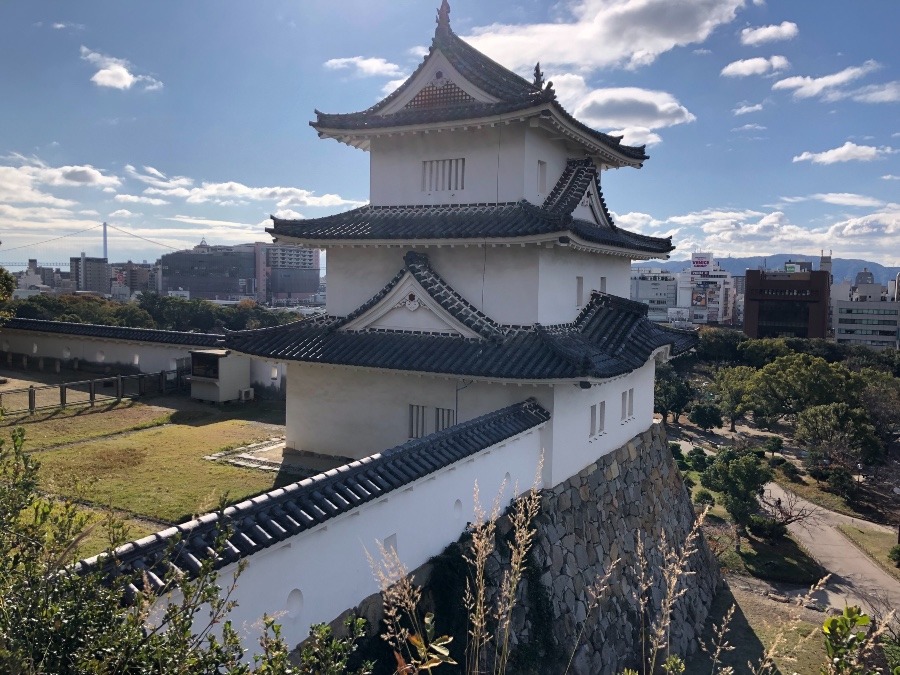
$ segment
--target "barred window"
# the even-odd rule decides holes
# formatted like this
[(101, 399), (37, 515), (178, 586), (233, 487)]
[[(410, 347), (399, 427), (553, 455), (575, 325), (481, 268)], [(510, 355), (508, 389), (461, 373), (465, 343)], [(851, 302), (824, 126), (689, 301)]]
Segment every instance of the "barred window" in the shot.
[(463, 190), (465, 186), (465, 158), (429, 160), (422, 161), (422, 173), (421, 188), (423, 192), (431, 192)]
[(409, 423), (408, 438), (420, 438), (426, 435), (425, 425), (426, 421), (426, 407), (422, 405), (409, 404)]
[(434, 428), (436, 433), (437, 432), (452, 426), (456, 423), (455, 416), (455, 410), (447, 408), (435, 408), (435, 423)]

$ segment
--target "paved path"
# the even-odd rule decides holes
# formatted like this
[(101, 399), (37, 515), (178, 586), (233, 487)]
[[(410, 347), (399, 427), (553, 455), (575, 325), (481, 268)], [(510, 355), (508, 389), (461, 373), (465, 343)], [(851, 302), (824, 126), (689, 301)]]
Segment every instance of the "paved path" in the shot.
[[(837, 529), (837, 525), (848, 524), (895, 533), (893, 529), (817, 507), (798, 497), (801, 504), (807, 508), (816, 509), (816, 514), (803, 523), (794, 523), (789, 526), (790, 532), (831, 575), (825, 591), (817, 596), (817, 600), (827, 603), (833, 607), (841, 608), (846, 604), (858, 604), (871, 611), (883, 612), (886, 607), (900, 608), (900, 582), (877, 565), (858, 549)], [(772, 497), (786, 499), (784, 490), (775, 483), (769, 483), (764, 488)]]

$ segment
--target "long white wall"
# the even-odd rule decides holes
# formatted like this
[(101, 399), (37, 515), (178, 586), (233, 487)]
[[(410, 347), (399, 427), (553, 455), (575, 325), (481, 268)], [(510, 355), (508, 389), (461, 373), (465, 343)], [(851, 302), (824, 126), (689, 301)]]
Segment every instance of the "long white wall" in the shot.
[[(0, 364), (6, 364), (6, 354), (13, 354), (13, 363), (17, 368), (22, 365), (21, 356), (28, 356), (29, 365), (44, 359), (44, 370), (53, 371), (58, 360), (63, 367), (71, 367), (76, 359), (82, 364), (132, 367), (143, 373), (157, 373), (162, 370), (174, 370), (180, 359), (190, 359), (190, 350), (200, 348), (187, 345), (172, 345), (140, 341), (116, 340), (3, 328), (0, 338)], [(284, 364), (252, 358), (249, 367), (252, 386), (281, 388), (285, 371)]]
[[(407, 569), (417, 568), (458, 538), (468, 522), (474, 522), (473, 490), (477, 481), (485, 511), (489, 512), (495, 496), (500, 495), (500, 503), (504, 508), (514, 495), (513, 487), (517, 484), (521, 493), (533, 484), (543, 445), (543, 430), (538, 428), (490, 448), (316, 528), (250, 557), (246, 569), (239, 579), (235, 595), (238, 605), (231, 617), (251, 654), (256, 649), (263, 614), (276, 615), (283, 628), (284, 639), (292, 646), (306, 638), (310, 624), (330, 621), (378, 590), (366, 558), (366, 550), (377, 558), (379, 541), (395, 547)], [(227, 582), (234, 570), (233, 566), (222, 570), (222, 581)]]
[(549, 386), (508, 386), (463, 380), (346, 368), (335, 368), (314, 364), (290, 363), (288, 367), (287, 418), (286, 442), (289, 448), (358, 459), (409, 441), (409, 408), (410, 404), (426, 406), (426, 432), (432, 433), (434, 408), (458, 410), (457, 420), (463, 422), (534, 396), (547, 409), (552, 409), (552, 394)]

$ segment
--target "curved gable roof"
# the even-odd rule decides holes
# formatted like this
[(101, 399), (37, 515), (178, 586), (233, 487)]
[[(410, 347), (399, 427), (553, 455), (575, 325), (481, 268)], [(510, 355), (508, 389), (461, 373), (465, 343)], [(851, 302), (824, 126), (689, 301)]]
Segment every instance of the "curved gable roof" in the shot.
[[(621, 144), (621, 138), (600, 132), (578, 121), (559, 104), (551, 82), (544, 85), (542, 76), (537, 67), (535, 80), (531, 82), (506, 68), (471, 46), (454, 33), (449, 24), (449, 7), (445, 0), (438, 13), (437, 26), (428, 55), (413, 73), (399, 88), (368, 109), (354, 113), (332, 114), (315, 110), (317, 119), (308, 123), (323, 136), (342, 136), (339, 132), (349, 132), (482, 118), (522, 111), (537, 115), (546, 110), (557, 118), (556, 123), (569, 127), (635, 165), (646, 159), (645, 146), (630, 146)], [(406, 94), (428, 66), (436, 52), (443, 54), (453, 68), (474, 87), (497, 99), (497, 103), (487, 103), (472, 99), (431, 107), (405, 107), (395, 112), (386, 112), (394, 102)]]

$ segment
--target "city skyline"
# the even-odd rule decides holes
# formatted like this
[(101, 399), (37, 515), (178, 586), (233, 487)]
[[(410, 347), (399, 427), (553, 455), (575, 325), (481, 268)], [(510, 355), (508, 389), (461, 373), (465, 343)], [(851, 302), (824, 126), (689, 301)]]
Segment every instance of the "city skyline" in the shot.
[[(33, 249), (17, 247), (98, 225), (102, 220), (165, 247), (110, 232), (110, 259), (153, 260), (168, 250), (190, 248), (204, 237), (212, 244), (268, 241), (267, 215), (316, 217), (356, 206), (368, 200), (368, 155), (317, 136), (307, 125), (317, 108), (331, 113), (366, 109), (397, 86), (422, 60), (438, 1), (379, 3), (352, 0), (338, 8), (312, 3), (277, 2), (219, 10), (209, 1), (171, 8), (91, 2), (74, 5), (7, 4), (0, 8), (5, 60), (0, 67), (0, 93), (8, 103), (0, 112), (0, 260), (40, 257)], [(504, 65), (529, 78), (537, 60), (569, 111), (598, 129), (624, 135), (626, 143), (646, 144), (650, 160), (639, 169), (604, 173), (604, 194), (618, 224), (650, 235), (673, 235), (678, 260), (698, 248), (722, 257), (782, 252), (814, 256), (820, 249), (890, 265), (900, 264), (899, 131), (896, 120), (900, 81), (892, 28), (900, 18), (897, 5), (829, 2), (787, 6), (759, 1), (717, 0), (674, 4), (660, 0), (582, 0), (557, 4), (533, 1), (512, 8), (455, 0), (450, 4), (453, 30)]]

